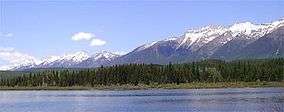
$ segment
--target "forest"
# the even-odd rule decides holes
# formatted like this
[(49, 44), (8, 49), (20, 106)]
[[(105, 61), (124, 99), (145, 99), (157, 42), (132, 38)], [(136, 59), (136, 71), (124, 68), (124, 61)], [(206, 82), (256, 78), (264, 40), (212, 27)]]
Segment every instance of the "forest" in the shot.
[(50, 86), (66, 87), (73, 86), (88, 86), (90, 87), (98, 85), (122, 85), (126, 84), (133, 85), (143, 84), (147, 85), (152, 84), (176, 84), (198, 82), (210, 82), (214, 83), (219, 82), (245, 82), (268, 81), (279, 81), (279, 82), (284, 80), (284, 58), (277, 58), (275, 59), (265, 59), (243, 60), (228, 61), (216, 60), (205, 60), (197, 62), (186, 63), (182, 64), (174, 64), (170, 63), (166, 65), (148, 64), (135, 64), (115, 65), (106, 67), (102, 66), (97, 68), (81, 69), (52, 69), (40, 70), (36, 71), (34, 70), (26, 71), (22, 74), (9, 78), (0, 76), (0, 86), (11, 87), (15, 87), (22, 86), (27, 87)]

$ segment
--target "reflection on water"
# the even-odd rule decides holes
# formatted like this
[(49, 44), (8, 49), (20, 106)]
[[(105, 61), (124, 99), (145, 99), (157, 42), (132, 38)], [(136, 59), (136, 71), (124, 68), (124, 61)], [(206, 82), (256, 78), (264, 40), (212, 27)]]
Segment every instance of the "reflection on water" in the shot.
[(163, 112), (184, 111), (195, 112), (199, 111), (204, 112), (226, 112), (230, 111), (239, 112), (239, 111), (246, 112), (284, 112), (284, 88), (259, 88), (255, 89), (251, 88), (244, 88), (242, 89), (190, 89), (168, 90), (143, 90), (121, 91), (0, 91), (0, 112), (95, 112), (111, 112), (116, 111), (120, 112), (131, 111), (139, 112), (152, 111), (156, 112), (159, 111)]

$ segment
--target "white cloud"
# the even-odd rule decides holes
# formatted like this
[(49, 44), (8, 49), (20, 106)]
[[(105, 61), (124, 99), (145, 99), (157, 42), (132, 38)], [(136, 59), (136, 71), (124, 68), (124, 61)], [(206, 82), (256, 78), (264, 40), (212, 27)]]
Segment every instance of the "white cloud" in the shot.
[(40, 62), (39, 60), (38, 60), (34, 57), (27, 54), (23, 53), (17, 51), (12, 48), (0, 48), (0, 60), (8, 62), (8, 64), (4, 66), (0, 66), (0, 69), (8, 69), (18, 66), (23, 65), (36, 64)]
[(102, 46), (106, 44), (106, 41), (99, 39), (94, 38), (94, 39), (91, 40), (90, 46)]
[(71, 39), (74, 41), (78, 41), (85, 40), (89, 41), (91, 43), (88, 45), (93, 46), (102, 46), (106, 44), (106, 41), (103, 40), (95, 37), (96, 36), (92, 33), (84, 32), (79, 32), (77, 33), (76, 33), (73, 35)]
[(75, 41), (85, 40), (89, 40), (95, 37), (95, 35), (91, 33), (83, 32), (79, 32), (77, 33), (76, 33), (73, 35), (71, 39)]
[(0, 32), (0, 37), (11, 37), (15, 35), (12, 33), (6, 33)]

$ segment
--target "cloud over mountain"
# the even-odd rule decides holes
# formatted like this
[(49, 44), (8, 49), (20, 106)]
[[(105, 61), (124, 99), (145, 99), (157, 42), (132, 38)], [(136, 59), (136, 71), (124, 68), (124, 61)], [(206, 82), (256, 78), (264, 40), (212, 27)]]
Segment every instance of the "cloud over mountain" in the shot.
[(95, 35), (91, 33), (83, 32), (79, 32), (77, 33), (76, 33), (70, 38), (74, 41), (78, 41), (85, 40), (89, 40), (95, 37)]
[(94, 39), (91, 40), (90, 46), (102, 46), (106, 44), (106, 41), (99, 39), (94, 38)]
[(106, 44), (106, 41), (103, 40), (96, 37), (93, 33), (83, 32), (80, 32), (76, 33), (70, 38), (74, 41), (81, 41), (86, 40), (84, 41), (88, 41), (91, 43), (88, 45), (93, 46), (102, 46)]
[(3, 69), (1, 70), (5, 69), (3, 70), (7, 69), (10, 69), (17, 66), (22, 66), (34, 64), (39, 63), (39, 59), (38, 61), (35, 57), (28, 55), (28, 54), (17, 51), (13, 48), (0, 48), (0, 60), (6, 61), (8, 64), (9, 65), (2, 66), (1, 65), (0, 70)]

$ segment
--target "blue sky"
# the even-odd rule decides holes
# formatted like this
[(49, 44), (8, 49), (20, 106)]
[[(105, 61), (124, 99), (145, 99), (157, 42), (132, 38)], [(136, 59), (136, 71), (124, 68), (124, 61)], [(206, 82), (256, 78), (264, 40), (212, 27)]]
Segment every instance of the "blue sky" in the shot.
[[(255, 23), (265, 23), (280, 19), (284, 16), (284, 2), (280, 1), (236, 1), (226, 2), (220, 1), (214, 2), (204, 1), (200, 2), (194, 1), (185, 1), (173, 2), (165, 1), (161, 2), (139, 1), (141, 2), (127, 1), (120, 2), (114, 1), (109, 1), (105, 2), (99, 1), (85, 1), (81, 2), (77, 1), (42, 1), (38, 2), (34, 1), (4, 1), (0, 2), (1, 11), (0, 42), (0, 52), (5, 52), (11, 50), (19, 53), (28, 55), (39, 59), (46, 56), (53, 55), (60, 55), (71, 52), (80, 51), (87, 51), (93, 53), (103, 50), (107, 50), (115, 52), (128, 52), (141, 45), (153, 41), (164, 39), (173, 36), (178, 36), (182, 34), (188, 29), (196, 28), (208, 25), (230, 25), (239, 22), (249, 21)], [(80, 32), (92, 33), (92, 38), (78, 41), (71, 40), (73, 35)], [(0, 56), (0, 66), (13, 63), (8, 59)], [(91, 39), (96, 39), (106, 42), (103, 44), (90, 46)]]

